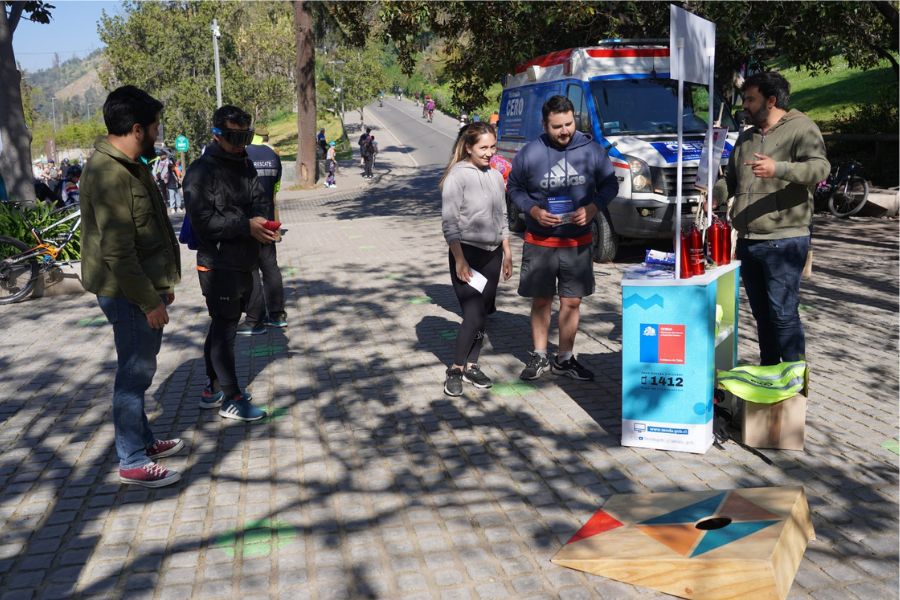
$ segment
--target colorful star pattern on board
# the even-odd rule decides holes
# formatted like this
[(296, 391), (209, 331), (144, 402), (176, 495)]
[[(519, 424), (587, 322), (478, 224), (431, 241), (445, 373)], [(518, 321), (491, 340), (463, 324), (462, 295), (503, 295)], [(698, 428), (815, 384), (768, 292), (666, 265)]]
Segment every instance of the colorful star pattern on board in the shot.
[[(779, 516), (746, 499), (736, 491), (721, 493), (663, 514), (634, 524), (639, 531), (683, 556), (693, 558), (751, 535), (781, 521)], [(625, 525), (601, 509), (570, 539), (570, 543), (609, 531)]]

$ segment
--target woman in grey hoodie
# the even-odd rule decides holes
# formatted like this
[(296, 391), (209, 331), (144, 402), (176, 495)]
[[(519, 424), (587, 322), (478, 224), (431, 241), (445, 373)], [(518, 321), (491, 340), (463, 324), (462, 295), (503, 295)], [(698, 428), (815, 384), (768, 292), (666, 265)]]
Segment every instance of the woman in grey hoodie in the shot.
[(457, 338), (453, 364), (448, 368), (444, 388), (445, 395), (462, 396), (464, 381), (482, 389), (491, 387), (492, 381), (480, 369), (477, 363), (483, 341), (487, 315), (495, 311), (495, 296), (501, 273), (505, 281), (512, 276), (512, 263), (506, 215), (505, 188), (502, 175), (490, 167), (490, 159), (496, 152), (496, 133), (490, 125), (481, 122), (468, 125), (462, 129), (454, 148), (453, 155), (440, 182), (442, 193), (442, 230), (449, 247), (449, 261), (451, 280), (462, 309), (463, 319)]

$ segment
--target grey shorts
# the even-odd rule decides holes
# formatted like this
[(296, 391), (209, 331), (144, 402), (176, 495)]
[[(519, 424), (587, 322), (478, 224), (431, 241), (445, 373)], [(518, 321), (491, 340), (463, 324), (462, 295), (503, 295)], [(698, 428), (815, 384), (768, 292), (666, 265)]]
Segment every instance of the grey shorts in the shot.
[(552, 297), (556, 295), (563, 297), (581, 298), (593, 294), (595, 287), (591, 245), (572, 247), (553, 248), (524, 243), (518, 293), (522, 297)]

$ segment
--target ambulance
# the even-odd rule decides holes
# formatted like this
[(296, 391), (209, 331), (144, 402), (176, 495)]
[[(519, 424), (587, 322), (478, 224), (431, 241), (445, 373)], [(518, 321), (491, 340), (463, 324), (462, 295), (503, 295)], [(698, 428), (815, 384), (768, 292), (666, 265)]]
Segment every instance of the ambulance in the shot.
[[(520, 65), (505, 78), (500, 106), (498, 152), (511, 161), (520, 148), (543, 133), (541, 107), (550, 96), (559, 95), (567, 96), (574, 104), (576, 129), (590, 135), (606, 149), (619, 181), (618, 196), (593, 221), (594, 259), (599, 262), (612, 260), (620, 244), (626, 241), (672, 238), (675, 225), (677, 146), (677, 80), (670, 79), (668, 40), (607, 40), (596, 46), (563, 50), (541, 56)], [(709, 94), (706, 86), (686, 82), (684, 90), (682, 213), (686, 220), (698, 209), (700, 194), (694, 185), (709, 115)], [(729, 131), (721, 163), (726, 165), (739, 131), (728, 106), (717, 96), (713, 96), (715, 120)], [(510, 228), (514, 231), (524, 231), (524, 218), (512, 201), (507, 199)]]

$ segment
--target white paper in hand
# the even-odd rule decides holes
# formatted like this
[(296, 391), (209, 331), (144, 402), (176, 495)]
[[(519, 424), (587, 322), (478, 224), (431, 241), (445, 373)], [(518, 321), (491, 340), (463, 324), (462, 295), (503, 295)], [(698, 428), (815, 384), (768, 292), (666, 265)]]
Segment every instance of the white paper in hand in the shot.
[(475, 270), (470, 268), (471, 278), (467, 285), (469, 285), (476, 289), (479, 293), (483, 293), (485, 287), (487, 283), (487, 280), (485, 276), (479, 272)]

